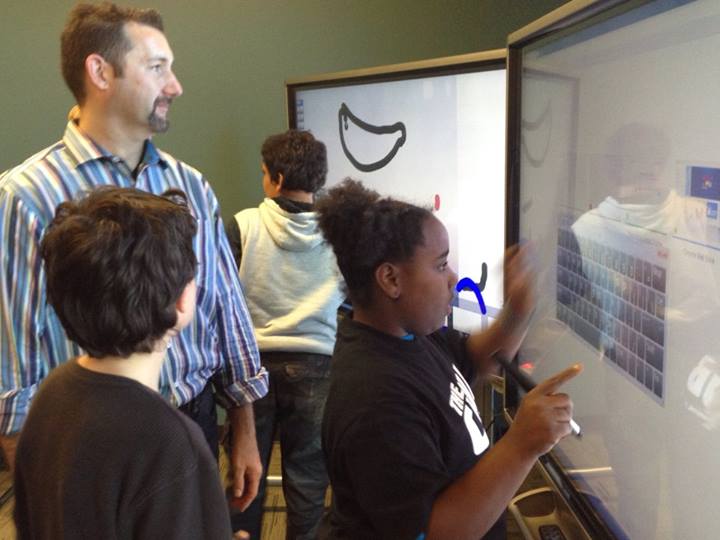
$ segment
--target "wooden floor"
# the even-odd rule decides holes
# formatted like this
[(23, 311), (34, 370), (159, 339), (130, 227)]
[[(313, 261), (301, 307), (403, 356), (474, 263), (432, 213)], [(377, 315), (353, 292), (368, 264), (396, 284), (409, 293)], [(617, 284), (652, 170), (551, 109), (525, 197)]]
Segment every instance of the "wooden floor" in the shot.
[[(260, 540), (285, 540), (286, 525), (285, 518), (285, 500), (280, 486), (272, 487), (268, 488)], [(540, 473), (533, 469), (518, 493), (546, 485), (544, 480)], [(507, 523), (507, 540), (523, 540), (523, 536), (515, 521), (508, 512)], [(276, 442), (272, 455), (268, 474), (277, 476), (281, 474), (280, 465), (281, 461), (279, 448)], [(330, 503), (330, 489), (326, 497), (326, 508)], [(221, 461), (221, 470), (226, 466), (226, 462)]]
[(15, 540), (16, 536), (12, 516), (13, 500), (10, 494), (12, 479), (11, 475), (3, 462), (3, 468), (0, 472), (0, 499), (7, 501), (0, 508), (0, 540)]
[[(266, 509), (263, 520), (261, 540), (285, 540), (285, 503), (281, 487), (269, 486), (265, 505)], [(0, 509), (0, 540), (16, 540), (16, 534), (12, 519), (13, 500), (10, 498)], [(520, 493), (546, 484), (539, 473), (533, 471), (519, 491)], [(276, 446), (273, 450), (269, 471), (270, 475), (280, 475), (280, 452)], [(512, 517), (508, 516), (508, 540), (522, 540), (523, 537)], [(0, 471), (0, 495), (6, 492), (10, 485), (10, 475), (5, 471)], [(224, 479), (227, 468), (227, 459), (223, 453), (220, 464), (221, 474)], [(330, 498), (329, 494), (325, 502), (329, 505)]]

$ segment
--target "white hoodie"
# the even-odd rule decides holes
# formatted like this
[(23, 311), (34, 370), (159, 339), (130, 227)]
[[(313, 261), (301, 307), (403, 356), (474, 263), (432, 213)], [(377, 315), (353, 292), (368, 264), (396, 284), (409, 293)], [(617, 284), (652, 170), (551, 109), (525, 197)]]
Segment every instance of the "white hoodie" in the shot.
[(335, 341), (337, 309), (343, 299), (341, 288), (342, 279), (332, 250), (321, 234), (315, 212), (290, 213), (284, 210), (273, 200), (267, 198), (256, 208), (244, 210), (235, 215), (240, 233), (242, 248), (239, 275), (253, 323), (260, 352), (281, 351), (332, 354)]

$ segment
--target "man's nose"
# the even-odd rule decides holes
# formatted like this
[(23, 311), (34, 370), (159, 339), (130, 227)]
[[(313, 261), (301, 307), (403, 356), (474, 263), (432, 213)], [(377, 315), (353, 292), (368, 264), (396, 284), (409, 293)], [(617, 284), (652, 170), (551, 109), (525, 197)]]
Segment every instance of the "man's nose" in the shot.
[(171, 77), (164, 89), (165, 94), (171, 97), (179, 97), (183, 92), (183, 88), (175, 74), (171, 73)]

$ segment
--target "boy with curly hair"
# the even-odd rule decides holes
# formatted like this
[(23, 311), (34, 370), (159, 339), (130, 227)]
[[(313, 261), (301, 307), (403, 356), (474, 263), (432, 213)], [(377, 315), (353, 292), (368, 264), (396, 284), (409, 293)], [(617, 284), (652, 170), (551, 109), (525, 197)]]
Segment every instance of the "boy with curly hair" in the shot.
[[(278, 428), (282, 458), (283, 488), (288, 510), (288, 539), (315, 539), (315, 531), (323, 512), (327, 479), (320, 444), (320, 426), (329, 383), (330, 359), (335, 341), (337, 310), (343, 299), (340, 288), (341, 280), (332, 251), (324, 241), (318, 226), (314, 205), (315, 195), (325, 182), (327, 170), (326, 147), (308, 132), (290, 130), (267, 138), (262, 147), (263, 187), (266, 197), (259, 207), (238, 212), (228, 228), (228, 235), (235, 254), (241, 280), (253, 322), (263, 365), (269, 372), (270, 388), (268, 395), (254, 403), (258, 447), (266, 471), (272, 447), (273, 434)], [(233, 524), (250, 532), (252, 538), (259, 538), (265, 485), (263, 478), (258, 496), (246, 513), (235, 517)]]

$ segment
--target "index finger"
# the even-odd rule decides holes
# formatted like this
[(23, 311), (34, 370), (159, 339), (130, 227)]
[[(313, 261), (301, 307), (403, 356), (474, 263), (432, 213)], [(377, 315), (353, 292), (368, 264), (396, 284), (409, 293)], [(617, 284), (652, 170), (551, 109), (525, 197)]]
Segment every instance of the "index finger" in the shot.
[(580, 373), (583, 369), (582, 364), (577, 363), (537, 384), (535, 390), (539, 393), (546, 395), (554, 394), (560, 386)]
[(535, 251), (533, 242), (523, 242), (521, 243), (517, 243), (509, 247), (505, 251), (504, 258), (506, 265), (514, 263), (518, 261), (525, 263), (530, 262)]
[(504, 260), (504, 268), (506, 285), (513, 282), (517, 283), (522, 282), (532, 282), (537, 272), (537, 266), (532, 246), (528, 244), (516, 244), (506, 250), (506, 256)]
[(505, 271), (510, 267), (514, 265), (516, 260), (520, 255), (521, 246), (518, 244), (514, 244), (505, 250), (503, 262)]

